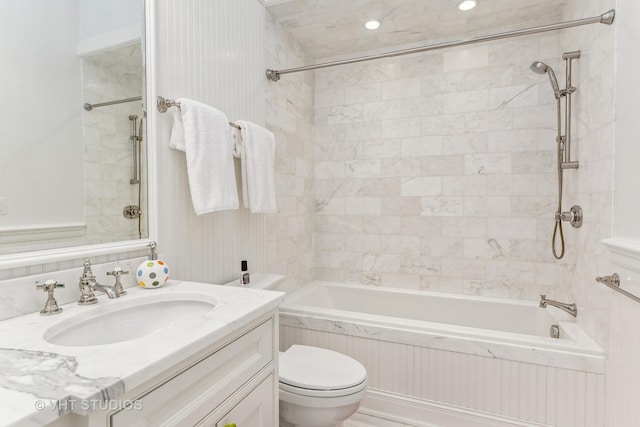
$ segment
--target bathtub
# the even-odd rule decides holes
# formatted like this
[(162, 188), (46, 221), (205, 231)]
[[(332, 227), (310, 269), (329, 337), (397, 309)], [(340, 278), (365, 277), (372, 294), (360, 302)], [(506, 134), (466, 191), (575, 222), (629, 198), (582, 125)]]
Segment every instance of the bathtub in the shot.
[[(417, 291), (342, 283), (315, 281), (287, 297), (280, 311), (283, 324), (303, 325), (309, 328), (332, 331), (343, 331), (348, 334), (447, 350), (573, 369), (603, 372), (604, 358), (602, 349), (573, 321), (571, 316), (555, 308), (542, 309), (534, 302), (424, 291)], [(560, 338), (552, 338), (549, 331), (552, 325), (559, 326)]]
[[(381, 392), (438, 402), (527, 421), (552, 425), (580, 425), (580, 417), (574, 424), (569, 418), (574, 415), (576, 407), (584, 407), (597, 412), (602, 406), (604, 391), (604, 355), (602, 349), (574, 322), (571, 316), (553, 307), (541, 308), (534, 302), (320, 281), (314, 281), (288, 296), (280, 309), (280, 341), (282, 350), (293, 344), (317, 345), (345, 353), (361, 361), (369, 371), (371, 387)], [(576, 390), (586, 389), (577, 399), (583, 399), (567, 409), (553, 403), (554, 399), (569, 401)], [(558, 325), (560, 332), (559, 338), (551, 338), (550, 330), (551, 325)], [(524, 401), (515, 391), (526, 391)], [(588, 414), (596, 423), (600, 414)]]

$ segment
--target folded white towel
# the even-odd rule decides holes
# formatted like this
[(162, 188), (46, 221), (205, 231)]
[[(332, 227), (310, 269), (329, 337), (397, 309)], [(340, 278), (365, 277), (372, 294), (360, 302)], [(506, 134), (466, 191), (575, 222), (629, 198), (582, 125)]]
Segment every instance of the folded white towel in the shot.
[(234, 123), (241, 127), (239, 138), (234, 129), (234, 152), (240, 156), (242, 169), (243, 203), (245, 207), (250, 209), (251, 213), (272, 213), (277, 212), (275, 186), (275, 139), (273, 134), (268, 130), (254, 123), (240, 120)]
[(222, 210), (235, 209), (239, 207), (228, 119), (225, 114), (210, 106), (192, 100), (179, 98), (180, 108), (172, 108), (174, 121), (169, 144), (171, 148), (185, 152), (192, 200), (195, 213), (199, 215)]

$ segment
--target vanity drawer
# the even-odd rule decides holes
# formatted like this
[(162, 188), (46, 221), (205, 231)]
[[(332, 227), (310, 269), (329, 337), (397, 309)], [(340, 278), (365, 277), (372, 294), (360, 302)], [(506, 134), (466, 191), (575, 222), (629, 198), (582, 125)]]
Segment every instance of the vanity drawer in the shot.
[(273, 360), (273, 319), (269, 319), (229, 344), (138, 398), (141, 402), (142, 410), (122, 410), (110, 416), (110, 423), (112, 427), (194, 425), (218, 406), (231, 394), (238, 389)]

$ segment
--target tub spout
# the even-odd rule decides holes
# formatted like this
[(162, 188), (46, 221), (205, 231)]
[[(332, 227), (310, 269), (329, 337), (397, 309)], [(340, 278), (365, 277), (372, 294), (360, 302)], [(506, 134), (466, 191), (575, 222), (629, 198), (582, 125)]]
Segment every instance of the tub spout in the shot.
[(548, 299), (547, 300), (546, 295), (540, 295), (541, 299), (538, 307), (545, 308), (549, 305), (556, 307), (568, 313), (574, 317), (578, 316), (577, 315), (577, 307), (575, 303), (570, 304)]

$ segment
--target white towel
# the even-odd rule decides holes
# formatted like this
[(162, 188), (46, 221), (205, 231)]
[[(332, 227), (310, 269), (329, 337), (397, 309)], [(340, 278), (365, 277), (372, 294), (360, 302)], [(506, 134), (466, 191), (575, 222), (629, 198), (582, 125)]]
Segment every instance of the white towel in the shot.
[(225, 114), (210, 106), (187, 99), (177, 99), (181, 107), (172, 109), (174, 121), (169, 144), (171, 148), (185, 152), (187, 165), (187, 169), (193, 205), (196, 214), (200, 215), (220, 210), (235, 209), (239, 207), (228, 119)]
[(252, 213), (277, 213), (275, 187), (275, 139), (273, 134), (268, 130), (254, 123), (240, 120), (234, 123), (241, 127), (239, 137), (236, 129), (232, 130), (234, 145), (234, 153), (241, 158), (242, 174), (243, 200), (245, 208), (249, 208)]

